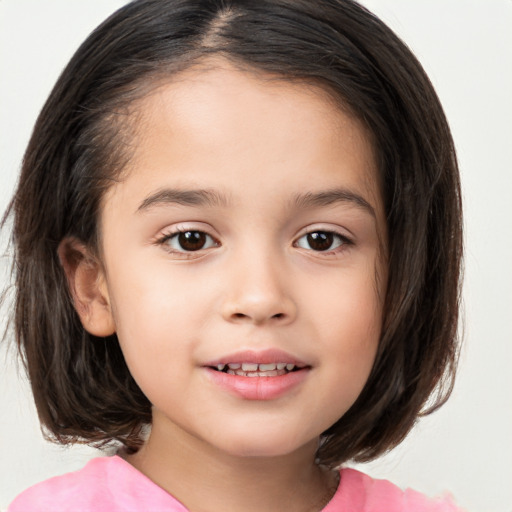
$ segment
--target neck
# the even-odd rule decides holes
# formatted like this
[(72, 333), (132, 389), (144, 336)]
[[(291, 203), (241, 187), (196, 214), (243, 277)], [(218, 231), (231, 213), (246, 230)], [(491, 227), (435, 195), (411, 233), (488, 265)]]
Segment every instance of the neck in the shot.
[(324, 507), (335, 491), (336, 474), (319, 467), (314, 461), (317, 444), (316, 440), (290, 454), (271, 457), (245, 457), (225, 453), (182, 431), (177, 435), (169, 437), (169, 432), (163, 432), (154, 424), (149, 440), (139, 452), (125, 458), (136, 468), (194, 512), (231, 512), (243, 510), (249, 512), (264, 510), (268, 512), (282, 511), (285, 503), (286, 509), (301, 512), (318, 512)]

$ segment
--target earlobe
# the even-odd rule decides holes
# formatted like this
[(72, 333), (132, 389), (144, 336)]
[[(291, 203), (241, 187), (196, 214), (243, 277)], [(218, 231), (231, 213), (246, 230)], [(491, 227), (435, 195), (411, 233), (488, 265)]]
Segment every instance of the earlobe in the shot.
[(71, 296), (76, 310), (85, 329), (91, 334), (101, 337), (109, 336), (115, 332), (115, 324), (112, 313), (106, 281), (105, 274), (101, 264), (98, 260), (83, 243), (73, 238), (66, 238), (59, 244), (58, 255), (66, 276)]

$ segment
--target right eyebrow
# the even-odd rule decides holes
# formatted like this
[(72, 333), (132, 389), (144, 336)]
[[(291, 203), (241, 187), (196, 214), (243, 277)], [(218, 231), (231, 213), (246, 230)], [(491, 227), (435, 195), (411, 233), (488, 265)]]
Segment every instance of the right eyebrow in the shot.
[(343, 188), (324, 190), (313, 193), (309, 192), (302, 194), (296, 195), (294, 199), (295, 207), (301, 209), (313, 207), (329, 206), (338, 203), (343, 203), (350, 204), (368, 213), (376, 219), (376, 215), (375, 208), (360, 194), (351, 190)]
[(228, 202), (227, 197), (214, 190), (206, 189), (196, 189), (184, 190), (178, 189), (167, 188), (158, 190), (147, 197), (143, 200), (137, 209), (137, 212), (142, 212), (158, 206), (173, 204), (177, 204), (185, 206), (225, 206)]

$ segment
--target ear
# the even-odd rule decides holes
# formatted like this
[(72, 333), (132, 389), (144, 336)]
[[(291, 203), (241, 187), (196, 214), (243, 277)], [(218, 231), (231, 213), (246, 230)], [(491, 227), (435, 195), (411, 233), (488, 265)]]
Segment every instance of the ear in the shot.
[(101, 337), (109, 336), (115, 332), (115, 324), (112, 313), (105, 274), (102, 265), (98, 260), (83, 243), (73, 238), (66, 238), (59, 244), (58, 251), (59, 258), (66, 275), (70, 292), (73, 300), (74, 306), (79, 316), (83, 326), (90, 334)]

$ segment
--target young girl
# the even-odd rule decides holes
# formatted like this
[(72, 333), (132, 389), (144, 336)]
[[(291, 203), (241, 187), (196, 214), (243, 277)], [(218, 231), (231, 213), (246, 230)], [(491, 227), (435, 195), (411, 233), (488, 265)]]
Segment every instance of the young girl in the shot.
[(414, 56), (386, 26), (353, 0), (136, 0), (115, 13), (86, 40), (64, 71), (40, 115), (25, 156), (18, 189), (8, 213), (13, 219), (16, 295), (14, 324), (17, 341), (26, 363), (41, 423), (50, 437), (61, 443), (117, 444), (117, 455), (93, 459), (82, 470), (43, 482), (20, 494), (9, 511), (86, 511), (147, 510), (208, 512), (227, 511), (456, 511), (448, 499), (431, 499), (345, 467), (348, 461), (370, 461), (400, 443), (421, 414), (437, 409), (450, 394), (458, 351), (457, 326), (461, 248), (461, 213), (458, 171), (450, 132), (435, 92)]

